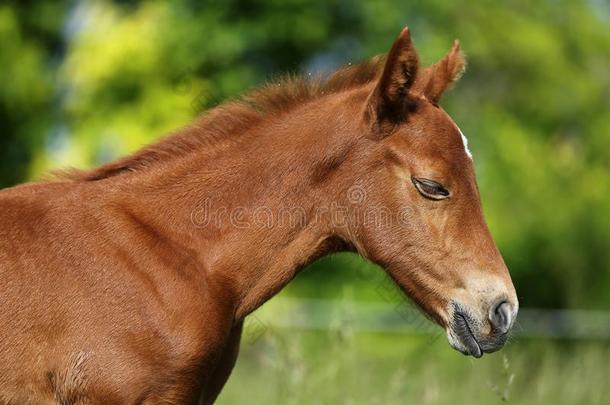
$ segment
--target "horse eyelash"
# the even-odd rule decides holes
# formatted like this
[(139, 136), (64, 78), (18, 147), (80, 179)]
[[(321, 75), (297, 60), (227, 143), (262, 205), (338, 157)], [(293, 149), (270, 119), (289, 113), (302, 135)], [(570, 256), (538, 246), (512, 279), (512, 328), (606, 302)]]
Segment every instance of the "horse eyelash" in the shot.
[(414, 185), (419, 192), (425, 197), (434, 200), (442, 200), (450, 197), (450, 193), (444, 186), (439, 183), (432, 180), (427, 179), (423, 178), (418, 178), (412, 175), (411, 179)]

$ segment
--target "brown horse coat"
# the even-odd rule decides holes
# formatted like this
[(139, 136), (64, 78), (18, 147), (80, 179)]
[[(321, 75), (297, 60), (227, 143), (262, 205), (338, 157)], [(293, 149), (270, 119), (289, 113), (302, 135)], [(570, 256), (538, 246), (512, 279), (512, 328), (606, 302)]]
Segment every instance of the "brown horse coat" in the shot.
[[(216, 107), (187, 128), (131, 156), (86, 172), (75, 172), (55, 180), (18, 186), (0, 191), (0, 404), (181, 403), (213, 402), (228, 377), (236, 359), (243, 319), (291, 280), (299, 270), (318, 257), (341, 250), (354, 250), (384, 267), (410, 297), (444, 327), (454, 348), (476, 356), (501, 346), (516, 314), (517, 302), (508, 273), (483, 220), (474, 174), (456, 125), (437, 105), (440, 95), (461, 73), (464, 63), (457, 45), (440, 63), (421, 70), (407, 30), (402, 31), (388, 57), (339, 71), (321, 82), (295, 79), (274, 83), (238, 101)], [(370, 223), (359, 209), (381, 209), (397, 220)]]

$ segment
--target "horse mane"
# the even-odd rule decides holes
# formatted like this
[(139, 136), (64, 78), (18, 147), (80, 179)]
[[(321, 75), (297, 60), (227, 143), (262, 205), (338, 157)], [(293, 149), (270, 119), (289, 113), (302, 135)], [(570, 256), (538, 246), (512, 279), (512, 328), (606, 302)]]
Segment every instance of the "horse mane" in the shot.
[(217, 142), (234, 136), (256, 126), (268, 117), (288, 111), (302, 104), (322, 97), (326, 95), (356, 88), (371, 82), (381, 74), (385, 57), (381, 55), (360, 64), (344, 66), (327, 76), (297, 75), (288, 75), (245, 94), (237, 100), (226, 102), (205, 112), (192, 124), (132, 154), (90, 170), (66, 170), (54, 173), (59, 179), (73, 181), (96, 181), (129, 172), (139, 171), (155, 163), (186, 155), (202, 147), (211, 146)]

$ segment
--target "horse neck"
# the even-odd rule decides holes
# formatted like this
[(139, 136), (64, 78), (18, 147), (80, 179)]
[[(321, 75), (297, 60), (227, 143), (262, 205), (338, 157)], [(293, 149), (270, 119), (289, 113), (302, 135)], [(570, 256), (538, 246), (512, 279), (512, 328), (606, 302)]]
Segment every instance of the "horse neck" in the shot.
[(341, 229), (334, 227), (329, 210), (345, 180), (339, 168), (353, 145), (353, 140), (348, 140), (345, 129), (355, 121), (346, 114), (340, 100), (329, 97), (325, 105), (311, 103), (257, 127), (210, 155), (195, 154), (156, 170), (130, 185), (131, 207), (142, 212), (137, 216), (170, 234), (165, 237), (176, 240), (176, 246), (186, 246), (193, 252), (207, 280), (223, 286), (223, 298), (230, 289), (234, 300), (235, 319), (242, 319), (276, 293), (294, 277), (300, 269), (319, 257), (348, 247)]

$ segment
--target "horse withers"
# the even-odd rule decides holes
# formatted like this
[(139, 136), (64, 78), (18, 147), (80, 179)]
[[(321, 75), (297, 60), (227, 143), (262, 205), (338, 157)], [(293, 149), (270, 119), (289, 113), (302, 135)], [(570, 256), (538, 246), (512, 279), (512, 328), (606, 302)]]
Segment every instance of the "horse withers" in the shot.
[(293, 279), (299, 270), (319, 257), (338, 251), (354, 251), (380, 265), (413, 301), (446, 331), (451, 346), (476, 358), (502, 347), (517, 314), (518, 302), (510, 276), (484, 220), (470, 152), (458, 127), (438, 104), (443, 93), (461, 74), (465, 64), (457, 42), (441, 62), (421, 69), (407, 29), (402, 30), (387, 56), (342, 69), (322, 80), (291, 78), (274, 83), (213, 109), (186, 128), (130, 156), (88, 171), (71, 171), (48, 181), (21, 185), (0, 192), (0, 334), (0, 404), (213, 403), (236, 363), (243, 319)]

